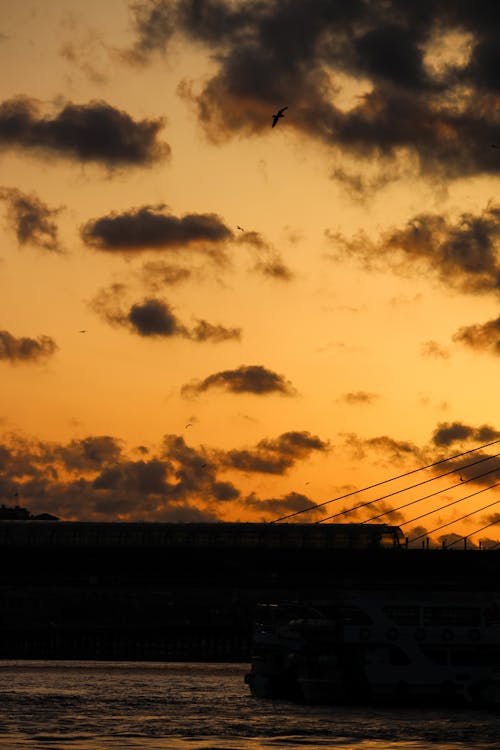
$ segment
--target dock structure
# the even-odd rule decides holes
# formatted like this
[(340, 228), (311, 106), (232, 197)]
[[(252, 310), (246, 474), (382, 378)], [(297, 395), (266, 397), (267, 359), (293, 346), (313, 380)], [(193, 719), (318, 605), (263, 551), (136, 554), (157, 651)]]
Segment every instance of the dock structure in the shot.
[(92, 522), (28, 521), (0, 521), (0, 659), (122, 659), (182, 661), (248, 661), (256, 603), (280, 600), (325, 599), (345, 590), (460, 591), (497, 591), (500, 550), (418, 548), (409, 550), (399, 528), (385, 524), (234, 524), (90, 523)]

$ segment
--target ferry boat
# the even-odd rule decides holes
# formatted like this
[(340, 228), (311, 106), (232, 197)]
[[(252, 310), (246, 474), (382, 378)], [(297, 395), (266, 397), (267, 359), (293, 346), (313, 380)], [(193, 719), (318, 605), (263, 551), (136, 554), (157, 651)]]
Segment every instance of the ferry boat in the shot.
[(442, 592), (432, 597), (403, 594), (388, 596), (387, 591), (379, 594), (353, 594), (336, 601), (312, 603), (259, 604), (255, 625), (251, 671), (244, 677), (254, 697), (280, 698), (309, 703), (433, 703), (437, 702), (486, 706), (500, 704), (500, 599), (472, 594), (464, 597)]

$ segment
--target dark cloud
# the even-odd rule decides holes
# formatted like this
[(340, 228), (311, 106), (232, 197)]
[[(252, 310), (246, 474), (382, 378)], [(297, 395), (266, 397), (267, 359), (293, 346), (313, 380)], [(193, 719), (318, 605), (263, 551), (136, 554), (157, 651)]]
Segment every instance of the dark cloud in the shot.
[(409, 220), (403, 229), (393, 228), (384, 233), (378, 241), (373, 241), (363, 233), (351, 240), (327, 230), (326, 235), (335, 246), (337, 259), (351, 257), (360, 261), (366, 268), (382, 270), (386, 268), (405, 274), (419, 274), (430, 271), (445, 285), (463, 292), (479, 294), (500, 292), (500, 206), (491, 204), (479, 215), (463, 213), (455, 223), (438, 214), (420, 214)]
[[(469, 481), (468, 487), (475, 485), (487, 487), (500, 479), (500, 460), (495, 446), (490, 447), (490, 452), (481, 446), (500, 438), (500, 432), (490, 425), (483, 425), (476, 427), (457, 422), (451, 423), (439, 423), (434, 431), (428, 444), (419, 447), (409, 442), (396, 440), (388, 436), (380, 436), (373, 438), (361, 438), (353, 433), (345, 436), (345, 446), (352, 451), (355, 460), (367, 459), (370, 454), (381, 456), (389, 466), (404, 461), (408, 463), (411, 459), (410, 470), (427, 466), (433, 475), (448, 474), (448, 484), (456, 484), (462, 481)], [(472, 441), (479, 446), (473, 453), (449, 458), (443, 453), (443, 449), (467, 441)], [(387, 479), (397, 474), (396, 470), (391, 470)]]
[(355, 392), (349, 392), (341, 396), (339, 400), (351, 405), (366, 404), (370, 404), (380, 397), (374, 393), (363, 391), (357, 391)]
[(241, 328), (228, 328), (218, 324), (213, 324), (203, 320), (197, 320), (192, 330), (182, 324), (174, 313), (172, 308), (165, 300), (154, 298), (146, 298), (141, 302), (133, 304), (129, 307), (126, 302), (126, 286), (119, 284), (115, 284), (101, 290), (91, 302), (92, 309), (104, 320), (111, 325), (124, 327), (143, 337), (162, 338), (182, 337), (197, 342), (208, 342), (219, 343), (231, 340), (241, 340)]
[(194, 340), (200, 342), (210, 341), (217, 343), (231, 340), (235, 340), (239, 341), (241, 338), (241, 328), (227, 328), (221, 325), (215, 325), (203, 320), (198, 320), (196, 324), (189, 334), (189, 337)]
[(494, 440), (500, 437), (500, 432), (488, 425), (483, 425), (479, 427), (475, 427), (458, 422), (451, 423), (439, 423), (431, 438), (433, 444), (437, 446), (448, 446), (455, 442), (470, 440), (483, 444)]
[(88, 245), (104, 251), (135, 252), (150, 249), (167, 250), (177, 250), (186, 246), (199, 245), (199, 249), (206, 253), (215, 252), (213, 247), (206, 247), (206, 243), (212, 245), (222, 245), (234, 236), (217, 214), (187, 214), (180, 218), (170, 214), (164, 203), (154, 206), (145, 206), (120, 213), (116, 212), (87, 222), (81, 230), (82, 239)]
[(54, 454), (55, 457), (61, 460), (67, 470), (96, 470), (106, 465), (116, 463), (121, 457), (122, 449), (119, 442), (115, 438), (108, 436), (92, 436), (83, 439), (73, 440), (66, 444), (59, 447)]
[(420, 448), (414, 444), (408, 441), (398, 440), (386, 435), (378, 436), (371, 438), (361, 438), (354, 433), (348, 433), (343, 435), (346, 446), (352, 451), (355, 458), (360, 459), (365, 457), (367, 451), (372, 451), (380, 454), (392, 461), (398, 461), (406, 460), (410, 458), (422, 460), (422, 452)]
[(254, 253), (254, 270), (268, 277), (281, 281), (291, 281), (294, 277), (294, 273), (287, 267), (278, 251), (265, 239), (261, 233), (253, 231), (246, 231), (237, 239), (240, 244), (248, 245)]
[(173, 31), (171, 0), (144, 0), (140, 2), (131, 2), (129, 7), (133, 15), (133, 23), (137, 38), (132, 48), (123, 52), (123, 57), (128, 61), (135, 64), (145, 64), (152, 53), (157, 52), (164, 53)]
[(437, 342), (432, 340), (428, 340), (430, 341), (423, 342), (421, 348), (421, 354), (426, 357), (440, 359), (448, 359), (450, 356), (449, 350), (442, 346)]
[(193, 273), (190, 269), (177, 266), (160, 261), (151, 261), (143, 264), (140, 275), (143, 284), (150, 289), (157, 292), (166, 286), (172, 286), (183, 283), (191, 278)]
[(134, 304), (129, 311), (127, 318), (134, 330), (142, 336), (151, 336), (170, 337), (176, 335), (182, 335), (183, 330), (169, 306), (165, 303), (159, 300), (153, 299), (147, 299), (141, 304)]
[(7, 202), (7, 215), (10, 228), (16, 233), (19, 244), (22, 245), (30, 243), (44, 249), (57, 252), (61, 250), (58, 235), (58, 228), (54, 218), (62, 209), (51, 209), (34, 194), (28, 195), (15, 188), (0, 188), (0, 200)]
[(286, 396), (294, 396), (296, 392), (291, 383), (284, 378), (284, 376), (272, 371), (261, 365), (243, 365), (236, 369), (220, 371), (209, 376), (200, 381), (195, 382), (183, 386), (181, 390), (182, 395), (186, 396), (197, 395), (213, 388), (217, 388), (238, 394), (248, 393), (261, 396), (275, 393)]
[(259, 441), (254, 449), (248, 450), (232, 450), (219, 454), (219, 462), (226, 467), (246, 472), (257, 472), (282, 475), (298, 461), (307, 458), (313, 451), (324, 452), (329, 451), (329, 444), (305, 431), (290, 431), (282, 434), (274, 440), (266, 439)]
[[(308, 521), (325, 515), (325, 509), (316, 507), (316, 504), (309, 498), (301, 493), (291, 492), (279, 498), (261, 499), (254, 493), (252, 493), (242, 500), (245, 508), (261, 513), (260, 520), (270, 520), (281, 516), (308, 508), (307, 517)], [(295, 519), (299, 522), (303, 522), (304, 517), (300, 515)]]
[(105, 469), (93, 480), (92, 487), (98, 490), (113, 490), (125, 493), (137, 493), (143, 495), (156, 494), (163, 495), (167, 489), (167, 477), (170, 468), (167, 462), (156, 459), (152, 459), (148, 461), (124, 461), (119, 464)]
[(67, 104), (55, 116), (44, 116), (40, 114), (36, 102), (27, 98), (19, 97), (0, 103), (0, 148), (19, 148), (25, 150), (40, 150), (55, 153), (82, 162), (96, 162), (110, 168), (126, 166), (148, 166), (169, 156), (170, 150), (169, 145), (158, 141), (158, 134), (164, 124), (162, 119), (153, 119), (136, 121), (127, 113), (101, 101), (94, 101), (85, 105)]
[[(218, 66), (202, 84), (199, 93), (188, 80), (181, 85), (179, 93), (194, 103), (202, 127), (213, 142), (269, 131), (274, 107), (288, 105), (286, 127), (365, 160), (401, 160), (405, 154), (415, 157), (421, 172), (452, 176), (500, 172), (500, 160), (493, 159), (488, 146), (498, 132), (499, 53), (497, 36), (498, 12), (491, 0), (479, 4), (481, 13), (473, 3), (448, 0), (435, 4), (425, 0), (417, 4), (402, 0), (370, 3), (357, 0), (347, 3), (340, 0), (270, 0), (264, 4), (250, 0), (235, 3), (230, 0), (149, 0), (134, 3), (137, 40), (131, 54), (144, 61), (151, 51), (164, 50), (173, 33), (204, 47)], [(444, 37), (458, 33), (470, 35), (470, 54), (460, 59), (446, 59)], [(342, 76), (365, 87), (350, 108), (341, 104)], [(437, 69), (428, 63), (429, 52), (441, 61)]]
[(54, 340), (50, 337), (46, 335), (42, 335), (35, 339), (27, 337), (15, 337), (6, 330), (0, 330), (0, 360), (10, 361), (10, 363), (29, 362), (37, 362), (45, 359), (53, 355), (58, 348)]
[(223, 519), (223, 507), (239, 500), (240, 492), (231, 482), (220, 479), (217, 475), (217, 468), (204, 449), (195, 449), (188, 446), (181, 436), (167, 435), (159, 448), (150, 451), (150, 455), (134, 460), (119, 440), (110, 436), (91, 436), (64, 443), (55, 443), (31, 440), (25, 437), (8, 435), (0, 443), (0, 501), (7, 505), (12, 504), (13, 493), (31, 513), (50, 512), (60, 518), (85, 520), (212, 521)]
[(489, 352), (500, 357), (500, 317), (490, 320), (485, 323), (461, 327), (453, 336), (453, 341), (463, 344), (474, 349)]

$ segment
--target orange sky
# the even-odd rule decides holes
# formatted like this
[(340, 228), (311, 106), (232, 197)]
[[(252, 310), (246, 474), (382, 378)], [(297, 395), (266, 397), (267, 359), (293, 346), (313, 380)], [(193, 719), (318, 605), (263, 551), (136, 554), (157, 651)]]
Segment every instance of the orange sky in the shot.
[[(81, 520), (269, 520), (500, 438), (499, 374), (500, 207), (497, 198), (500, 157), (499, 82), (497, 4), (366, 3), (278, 2), (155, 0), (98, 2), (21, 0), (0, 9), (0, 95), (0, 379), (0, 502)], [(500, 480), (500, 470), (476, 479), (480, 468), (469, 468), (466, 489), (456, 488), (457, 474), (341, 518), (361, 521), (440, 488), (441, 494), (379, 520), (401, 523)], [(495, 488), (403, 527), (410, 537), (477, 509), (477, 514), (445, 532), (467, 534), (495, 520)], [(379, 496), (372, 492), (325, 507), (323, 517)], [(454, 468), (498, 452), (494, 445), (446, 466)], [(495, 525), (471, 540), (500, 538)], [(272, 129), (272, 114), (286, 105), (285, 117)], [(319, 520), (320, 511), (297, 518)], [(437, 468), (416, 477), (433, 477)]]

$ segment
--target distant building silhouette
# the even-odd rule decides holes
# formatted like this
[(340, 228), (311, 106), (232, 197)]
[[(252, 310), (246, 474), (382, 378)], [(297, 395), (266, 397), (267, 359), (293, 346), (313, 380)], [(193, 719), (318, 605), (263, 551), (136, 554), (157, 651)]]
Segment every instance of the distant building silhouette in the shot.
[(27, 520), (25, 521), (34, 520), (59, 521), (58, 517), (48, 513), (44, 513), (36, 515), (32, 515), (27, 509), (17, 505), (14, 507), (9, 507), (1, 503), (0, 508), (0, 520)]

